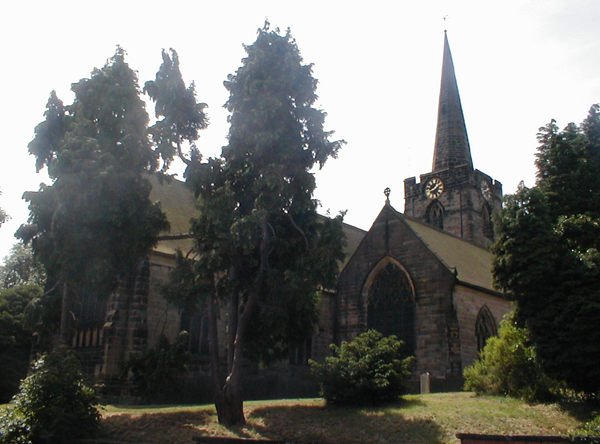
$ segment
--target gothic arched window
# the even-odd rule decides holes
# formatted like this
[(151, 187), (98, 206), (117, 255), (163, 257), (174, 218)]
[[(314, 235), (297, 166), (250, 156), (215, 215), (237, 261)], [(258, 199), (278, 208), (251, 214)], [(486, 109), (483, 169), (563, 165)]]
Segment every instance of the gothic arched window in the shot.
[(489, 337), (496, 335), (497, 331), (496, 322), (488, 307), (484, 305), (480, 310), (476, 320), (475, 327), (475, 334), (477, 342), (477, 348), (478, 352), (482, 350), (486, 343)]
[(412, 287), (406, 273), (393, 263), (390, 262), (379, 270), (368, 292), (367, 327), (378, 331), (385, 336), (395, 335), (405, 343), (404, 351), (410, 355), (414, 355), (415, 343), (415, 305)]
[(443, 230), (444, 226), (444, 210), (440, 202), (436, 200), (431, 203), (428, 208), (426, 215), (428, 223), (442, 230)]

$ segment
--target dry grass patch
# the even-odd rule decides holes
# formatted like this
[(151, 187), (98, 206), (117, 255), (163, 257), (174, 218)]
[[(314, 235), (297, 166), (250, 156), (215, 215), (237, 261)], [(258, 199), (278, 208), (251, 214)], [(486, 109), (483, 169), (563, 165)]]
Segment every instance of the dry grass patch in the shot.
[(321, 399), (303, 400), (254, 401), (245, 403), (245, 411), (248, 422), (246, 426), (228, 428), (218, 425), (215, 411), (212, 406), (140, 407), (118, 407), (108, 406), (103, 413), (104, 437), (129, 443), (192, 443), (192, 437), (196, 435), (283, 439), (299, 443), (346, 444), (361, 443), (456, 443), (455, 433), (462, 432), (504, 434), (566, 434), (581, 422), (555, 405), (529, 405), (517, 400), (505, 398), (476, 396), (470, 393), (447, 393), (439, 394), (406, 396), (404, 402), (384, 407), (361, 408), (326, 406)]

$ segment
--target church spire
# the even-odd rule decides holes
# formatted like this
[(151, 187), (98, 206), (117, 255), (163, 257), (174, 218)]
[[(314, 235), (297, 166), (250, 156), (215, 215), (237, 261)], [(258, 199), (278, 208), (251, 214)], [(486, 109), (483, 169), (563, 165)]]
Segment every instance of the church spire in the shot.
[(437, 171), (465, 164), (473, 168), (468, 138), (451, 54), (446, 31), (444, 37), (444, 46), (442, 70), (438, 110), (438, 117), (435, 142), (432, 171)]

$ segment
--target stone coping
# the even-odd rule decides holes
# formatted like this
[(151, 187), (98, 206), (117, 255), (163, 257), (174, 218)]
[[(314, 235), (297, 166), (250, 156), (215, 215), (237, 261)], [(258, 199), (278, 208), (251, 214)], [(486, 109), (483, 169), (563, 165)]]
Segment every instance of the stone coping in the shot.
[(567, 444), (580, 441), (572, 441), (570, 438), (562, 436), (542, 435), (497, 435), (485, 434), (463, 433), (459, 433), (455, 436), (460, 439), (462, 444), (491, 444), (510, 443), (517, 444), (526, 443), (531, 444), (556, 443)]

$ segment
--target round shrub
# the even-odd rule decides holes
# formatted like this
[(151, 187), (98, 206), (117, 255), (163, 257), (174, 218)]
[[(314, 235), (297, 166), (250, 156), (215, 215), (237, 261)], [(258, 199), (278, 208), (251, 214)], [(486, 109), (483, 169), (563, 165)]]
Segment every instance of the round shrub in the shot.
[(527, 401), (545, 401), (551, 399), (552, 393), (558, 384), (545, 375), (538, 360), (534, 347), (530, 344), (527, 329), (517, 326), (513, 313), (501, 320), (498, 336), (489, 338), (485, 346), (480, 353), (479, 359), (470, 366), (464, 369), (465, 389), (473, 391), (479, 394), (502, 395), (523, 399)]
[(51, 444), (67, 443), (92, 436), (98, 427), (100, 415), (96, 406), (98, 402), (94, 389), (86, 383), (78, 361), (74, 354), (67, 347), (61, 347), (48, 354), (43, 356), (33, 364), (32, 374), (22, 381), (18, 392), (13, 399), (14, 406), (7, 411), (0, 422), (0, 444), (19, 442), (36, 444), (40, 443)]
[(402, 357), (401, 350), (404, 344), (394, 336), (385, 337), (380, 333), (374, 330), (369, 330), (348, 341), (342, 342), (341, 346), (331, 345), (332, 355), (321, 363), (310, 360), (311, 372), (321, 384), (321, 394), (329, 403), (342, 404), (353, 404), (357, 405), (387, 402), (397, 400), (404, 390), (404, 383), (410, 375), (413, 357)]

